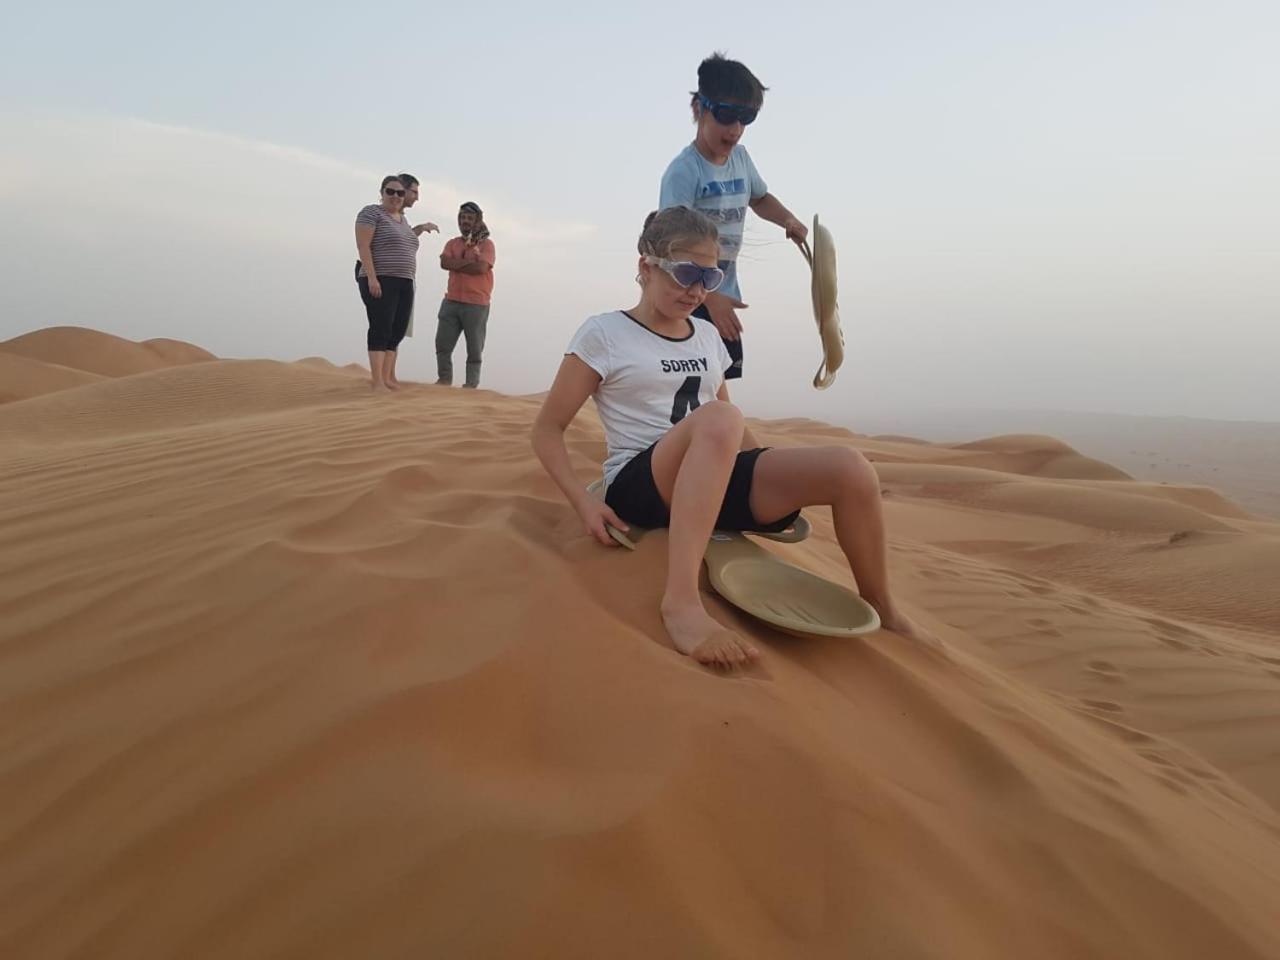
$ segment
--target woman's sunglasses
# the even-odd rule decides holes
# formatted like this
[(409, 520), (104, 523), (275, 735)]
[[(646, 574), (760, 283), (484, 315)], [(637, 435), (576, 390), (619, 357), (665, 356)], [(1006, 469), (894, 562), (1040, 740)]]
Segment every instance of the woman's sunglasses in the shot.
[(704, 267), (689, 261), (673, 261), (655, 256), (645, 255), (645, 262), (658, 267), (668, 274), (681, 287), (688, 288), (699, 282), (708, 294), (718, 289), (725, 279), (725, 272), (718, 267)]
[(384, 188), (384, 193), (388, 195), (405, 196), (407, 190), (401, 189), (397, 189), (387, 187), (389, 188)]
[(712, 101), (700, 93), (698, 99), (703, 109), (711, 113), (717, 123), (727, 126), (737, 123), (744, 125), (750, 125), (757, 117), (760, 108), (746, 105), (725, 103)]

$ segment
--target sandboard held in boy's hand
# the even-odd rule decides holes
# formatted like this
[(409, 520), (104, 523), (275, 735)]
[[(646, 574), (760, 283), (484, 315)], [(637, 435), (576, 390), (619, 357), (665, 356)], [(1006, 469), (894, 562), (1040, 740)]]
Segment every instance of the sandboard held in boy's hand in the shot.
[(811, 294), (813, 310), (823, 349), (823, 360), (813, 380), (813, 387), (824, 390), (833, 383), (844, 358), (844, 338), (840, 323), (837, 299), (837, 276), (835, 247), (830, 231), (819, 222), (819, 217), (814, 215), (811, 248), (808, 241), (801, 245), (801, 251), (811, 268)]

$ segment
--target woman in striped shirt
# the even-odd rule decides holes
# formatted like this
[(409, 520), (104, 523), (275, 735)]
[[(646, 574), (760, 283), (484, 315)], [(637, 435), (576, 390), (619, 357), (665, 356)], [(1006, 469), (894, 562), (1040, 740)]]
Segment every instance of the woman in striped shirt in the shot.
[(407, 328), (413, 307), (414, 281), (419, 240), (416, 232), (403, 215), (406, 187), (398, 177), (390, 176), (383, 179), (381, 187), (381, 203), (363, 207), (355, 220), (355, 233), (360, 262), (357, 272), (357, 280), (368, 319), (367, 343), (373, 390), (380, 392), (396, 389), (387, 374), (394, 368), (395, 354)]

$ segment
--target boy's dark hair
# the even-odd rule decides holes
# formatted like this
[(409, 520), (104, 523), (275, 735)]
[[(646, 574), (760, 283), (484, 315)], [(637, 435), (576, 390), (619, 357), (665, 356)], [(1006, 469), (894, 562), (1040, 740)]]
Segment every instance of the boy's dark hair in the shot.
[(715, 102), (733, 101), (758, 108), (762, 106), (765, 92), (768, 88), (741, 62), (729, 59), (719, 52), (703, 60), (698, 69), (698, 90), (693, 92), (691, 103), (697, 105), (699, 94)]
[(420, 182), (415, 176), (407, 173), (401, 173), (397, 177), (406, 188), (418, 186)]

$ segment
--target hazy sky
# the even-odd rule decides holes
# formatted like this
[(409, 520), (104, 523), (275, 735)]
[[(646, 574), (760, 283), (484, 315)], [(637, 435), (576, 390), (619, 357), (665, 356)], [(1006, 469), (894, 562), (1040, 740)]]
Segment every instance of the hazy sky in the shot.
[[(809, 385), (820, 358), (803, 260), (774, 226), (752, 219), (742, 269), (748, 376), (734, 394), (751, 415), (803, 414), (847, 424), (865, 413), (904, 409), (1045, 408), (1280, 420), (1280, 4), (1273, 2), (1035, 2), (788, 4), (382, 4), (225, 2), (189, 12), (176, 3), (29, 3), (5, 12), (0, 72), (0, 340), (40, 326), (81, 323), (134, 339), (165, 336), (194, 341), (224, 356), (362, 358), (365, 321), (351, 276), (354, 214), (376, 196), (380, 175), (405, 169), (423, 179), (423, 197), (410, 218), (451, 225), (461, 199), (483, 205), (499, 252), (484, 385), (516, 393), (546, 389), (570, 334), (586, 316), (634, 302), (635, 238), (667, 162), (693, 137), (687, 104), (699, 59), (718, 48), (747, 62), (770, 88), (763, 113), (744, 139), (771, 190), (805, 220), (818, 212), (837, 238), (848, 362), (834, 387), (820, 394)], [(432, 379), (434, 315), (444, 284), (437, 237), (423, 237), (416, 336), (402, 347), (402, 373)]]

